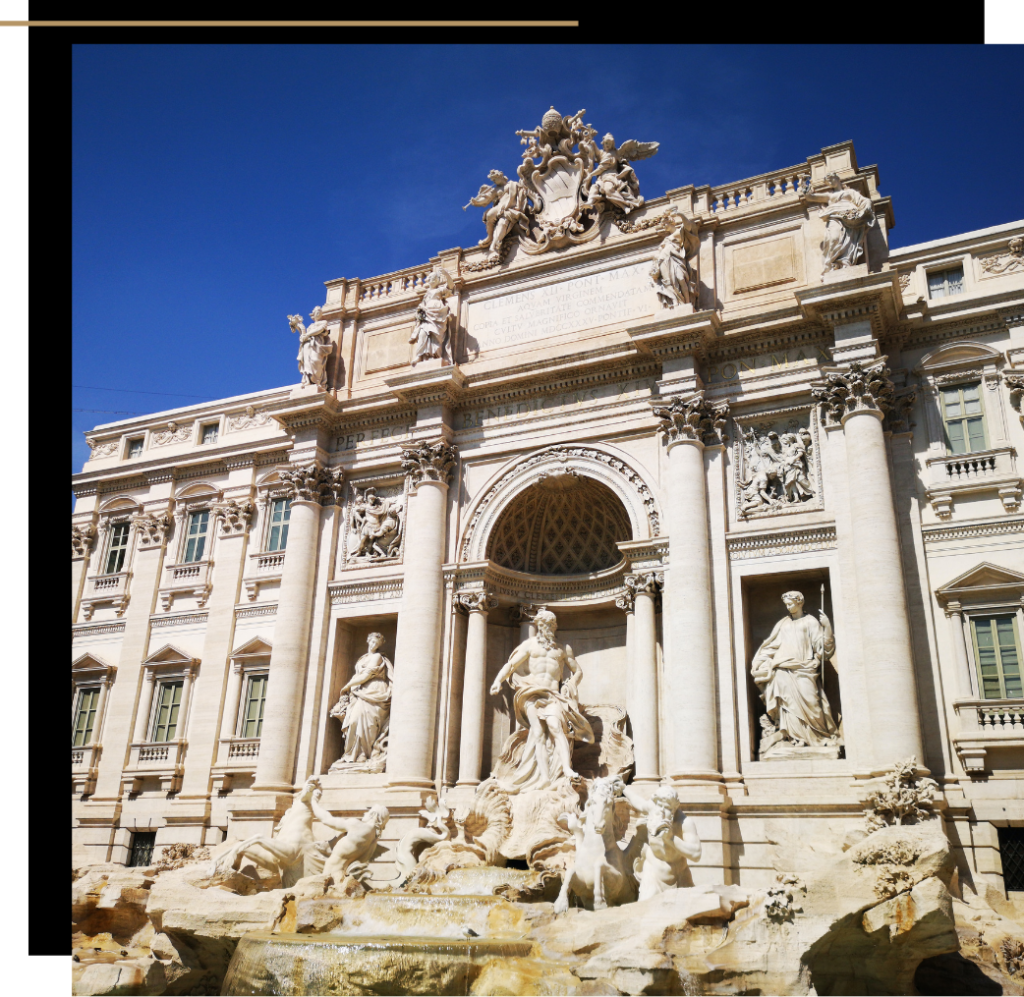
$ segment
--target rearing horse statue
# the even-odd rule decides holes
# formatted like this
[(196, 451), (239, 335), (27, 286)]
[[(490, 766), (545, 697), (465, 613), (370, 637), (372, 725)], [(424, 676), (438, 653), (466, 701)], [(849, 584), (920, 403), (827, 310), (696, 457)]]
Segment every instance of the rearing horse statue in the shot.
[(637, 897), (636, 882), (631, 873), (631, 858), (616, 843), (614, 812), (616, 801), (622, 796), (624, 785), (620, 776), (596, 778), (590, 788), (581, 823), (575, 815), (562, 814), (559, 820), (565, 820), (576, 839), (574, 864), (567, 868), (559, 895), (554, 906), (555, 914), (568, 910), (570, 890), (583, 900), (585, 906), (596, 911), (632, 901)]

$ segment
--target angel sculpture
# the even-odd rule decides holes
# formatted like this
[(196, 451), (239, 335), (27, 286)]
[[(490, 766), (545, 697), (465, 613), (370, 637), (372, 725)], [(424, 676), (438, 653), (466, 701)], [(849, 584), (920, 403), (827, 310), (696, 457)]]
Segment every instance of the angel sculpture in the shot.
[(360, 494), (357, 489), (353, 502), (352, 531), (356, 539), (356, 546), (351, 556), (376, 558), (393, 556), (398, 552), (402, 538), (402, 507), (400, 499), (383, 499), (377, 495), (375, 487), (369, 486)]
[(501, 170), (494, 169), (487, 174), (493, 185), (484, 184), (463, 210), (471, 205), (481, 207), (491, 206), (485, 211), (483, 218), (486, 228), (486, 236), (478, 244), (489, 247), (488, 259), (493, 260), (500, 259), (502, 246), (506, 238), (516, 230), (525, 235), (529, 232), (528, 203), (528, 194), (524, 185), (518, 180), (510, 181)]
[(451, 310), (447, 302), (448, 295), (456, 289), (456, 280), (443, 268), (437, 265), (426, 280), (427, 288), (416, 312), (416, 321), (409, 341), (416, 344), (412, 361), (413, 367), (420, 360), (446, 357), (451, 319)]
[(302, 375), (302, 385), (311, 384), (326, 388), (327, 384), (326, 361), (333, 348), (327, 330), (327, 322), (321, 318), (321, 308), (317, 305), (310, 315), (314, 322), (307, 328), (303, 323), (301, 315), (287, 315), (292, 332), (299, 332), (299, 351), (297, 357), (299, 370)]
[(651, 157), (657, 152), (660, 143), (629, 140), (616, 148), (614, 136), (609, 132), (602, 140), (602, 149), (598, 152), (591, 139), (587, 139), (588, 150), (596, 163), (589, 179), (588, 205), (592, 211), (601, 212), (608, 204), (628, 215), (632, 210), (642, 208), (645, 199), (639, 195), (639, 182), (629, 163)]

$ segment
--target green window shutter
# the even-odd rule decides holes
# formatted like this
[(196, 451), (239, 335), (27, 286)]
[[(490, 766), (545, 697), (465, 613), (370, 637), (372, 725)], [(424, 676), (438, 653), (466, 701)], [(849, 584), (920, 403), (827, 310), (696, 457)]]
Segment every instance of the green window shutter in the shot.
[(87, 688), (80, 691), (75, 726), (73, 733), (73, 747), (86, 746), (92, 742), (96, 712), (99, 696), (99, 688)]
[(950, 452), (953, 454), (961, 454), (966, 453), (966, 447), (964, 439), (962, 422), (949, 422), (947, 425), (947, 433)]
[(266, 694), (267, 676), (253, 676), (249, 681), (245, 714), (242, 732), (242, 736), (249, 738), (261, 736), (263, 713)]
[(155, 723), (153, 741), (162, 742), (174, 739), (176, 734), (183, 682), (164, 683), (161, 686)]
[(1024, 695), (1020, 665), (1021, 653), (1015, 617), (1008, 614), (989, 617), (972, 617), (972, 626), (981, 693), (982, 697), (987, 699), (1018, 698)]
[(127, 551), (128, 537), (130, 527), (129, 523), (118, 523), (111, 528), (108, 552), (103, 573), (110, 574), (121, 572)]
[(271, 528), (268, 540), (268, 551), (285, 550), (287, 541), (288, 527), (290, 517), (290, 499), (278, 499), (273, 502), (271, 521)]
[(1020, 669), (1020, 663), (1014, 625), (1014, 618), (1010, 616), (996, 617), (996, 627), (999, 653), (1003, 677), (1005, 695), (1009, 698), (1021, 697), (1022, 693), (1022, 683)]
[(205, 547), (209, 515), (208, 510), (192, 514), (189, 521), (188, 536), (184, 561), (189, 562), (202, 560)]

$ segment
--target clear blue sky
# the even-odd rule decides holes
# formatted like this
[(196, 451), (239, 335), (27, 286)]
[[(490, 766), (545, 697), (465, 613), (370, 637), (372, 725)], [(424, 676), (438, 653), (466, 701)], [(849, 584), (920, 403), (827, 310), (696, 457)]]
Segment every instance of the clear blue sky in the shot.
[[(1024, 139), (1020, 89), (1024, 57), (1020, 47), (440, 46), (73, 46), (73, 384), (74, 408), (144, 413), (296, 382), (295, 341), (284, 316), (324, 302), (324, 279), (369, 277), (425, 261), (446, 247), (474, 245), (483, 233), (479, 209), (460, 210), (494, 166), (512, 175), (522, 150), (514, 130), (535, 127), (551, 103), (566, 115), (582, 108), (599, 132), (661, 143), (657, 156), (636, 166), (643, 193), (650, 197), (689, 183), (717, 185), (801, 162), (825, 145), (852, 138), (861, 165), (879, 164), (882, 193), (894, 198), (894, 247), (1024, 218)], [(100, 412), (73, 412), (73, 466), (79, 471), (88, 454), (81, 431), (125, 416)]]

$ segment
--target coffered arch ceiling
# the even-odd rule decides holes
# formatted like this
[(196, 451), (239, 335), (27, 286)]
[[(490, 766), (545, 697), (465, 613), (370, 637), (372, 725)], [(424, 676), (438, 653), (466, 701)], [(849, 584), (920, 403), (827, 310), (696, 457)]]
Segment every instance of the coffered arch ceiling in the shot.
[(501, 514), (489, 538), (486, 556), (497, 564), (517, 571), (549, 575), (585, 574), (609, 568), (620, 562), (622, 556), (615, 542), (634, 539), (629, 516), (618, 496), (605, 484), (570, 469), (546, 474), (514, 498)]

